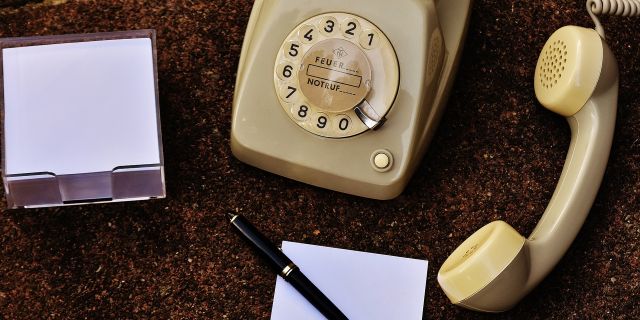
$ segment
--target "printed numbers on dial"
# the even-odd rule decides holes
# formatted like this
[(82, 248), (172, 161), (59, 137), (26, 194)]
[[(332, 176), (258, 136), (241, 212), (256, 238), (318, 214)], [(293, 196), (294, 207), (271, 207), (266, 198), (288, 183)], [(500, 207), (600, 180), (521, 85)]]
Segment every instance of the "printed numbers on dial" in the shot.
[(287, 102), (295, 102), (298, 98), (298, 89), (295, 85), (291, 84), (284, 84), (280, 89), (280, 95), (279, 95), (281, 99)]
[(286, 44), (285, 49), (285, 56), (290, 59), (293, 60), (299, 60), (301, 56), (301, 46), (300, 42), (296, 41), (291, 41)]
[(294, 64), (286, 61), (281, 63), (280, 63), (277, 68), (277, 74), (280, 79), (284, 81), (288, 81), (293, 79), (295, 76), (296, 71), (294, 68)]
[(328, 16), (322, 19), (319, 26), (322, 33), (326, 36), (330, 37), (334, 34), (338, 32), (340, 27), (338, 22), (335, 18), (331, 16)]
[(350, 131), (352, 125), (350, 117), (346, 115), (342, 114), (337, 116), (334, 119), (334, 128), (335, 128), (341, 132), (346, 133)]
[(301, 104), (297, 104), (292, 107), (290, 111), (290, 112), (294, 119), (300, 122), (305, 122), (309, 120), (310, 116), (311, 110), (307, 103), (303, 103)]
[(301, 28), (300, 29), (299, 34), (300, 40), (302, 43), (309, 44), (316, 42), (316, 41), (318, 37), (318, 33), (316, 27), (311, 25), (306, 25)]
[(348, 18), (344, 20), (342, 24), (342, 28), (343, 36), (350, 39), (355, 37), (359, 35), (360, 31), (360, 23), (354, 18)]
[[(361, 50), (370, 61), (382, 61), (383, 52), (393, 51), (391, 44), (382, 32), (371, 22), (363, 18), (350, 14), (338, 12), (333, 12), (312, 17), (301, 23), (284, 39), (275, 62), (274, 75), (275, 86), (280, 103), (289, 118), (304, 130), (316, 135), (329, 138), (345, 138), (357, 135), (370, 129), (360, 120), (353, 109), (328, 108), (316, 105), (319, 96), (305, 97), (310, 85), (316, 86), (320, 90), (348, 90), (338, 86), (346, 86), (342, 83), (332, 82), (326, 73), (328, 69), (335, 69), (341, 62), (348, 63), (349, 59), (339, 54), (346, 51), (338, 46), (328, 53), (330, 59), (310, 63), (306, 56), (319, 46), (326, 45), (326, 40), (336, 39), (349, 42), (355, 45), (355, 50)], [(333, 98), (329, 93), (326, 99)], [(305, 83), (301, 83), (304, 74)], [(350, 57), (356, 55), (352, 51)]]
[(323, 130), (327, 130), (331, 129), (331, 126), (328, 115), (323, 113), (316, 113), (314, 117), (314, 124), (317, 129)]
[(375, 49), (378, 45), (380, 40), (379, 41), (379, 36), (377, 32), (376, 31), (371, 29), (368, 29), (363, 31), (360, 35), (359, 40), (360, 44), (364, 49), (369, 50)]

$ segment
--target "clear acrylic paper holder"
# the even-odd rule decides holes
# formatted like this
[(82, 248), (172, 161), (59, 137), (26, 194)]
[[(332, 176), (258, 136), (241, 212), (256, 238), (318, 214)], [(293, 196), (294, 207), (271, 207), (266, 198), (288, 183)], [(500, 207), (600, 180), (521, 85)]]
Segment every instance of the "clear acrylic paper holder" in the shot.
[(160, 124), (155, 30), (141, 30), (108, 33), (0, 39), (0, 107), (3, 111), (2, 128), (2, 175), (9, 208), (58, 206), (85, 203), (139, 200), (165, 197), (164, 165)]

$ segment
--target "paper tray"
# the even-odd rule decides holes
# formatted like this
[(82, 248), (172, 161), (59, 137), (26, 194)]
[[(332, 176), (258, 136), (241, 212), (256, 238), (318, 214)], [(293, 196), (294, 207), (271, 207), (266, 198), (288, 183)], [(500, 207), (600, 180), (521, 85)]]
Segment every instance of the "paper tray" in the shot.
[(150, 30), (107, 33), (0, 39), (0, 106), (3, 111), (2, 128), (2, 175), (9, 208), (58, 206), (94, 202), (127, 201), (165, 197), (164, 166), (161, 135), (157, 77), (155, 30)]

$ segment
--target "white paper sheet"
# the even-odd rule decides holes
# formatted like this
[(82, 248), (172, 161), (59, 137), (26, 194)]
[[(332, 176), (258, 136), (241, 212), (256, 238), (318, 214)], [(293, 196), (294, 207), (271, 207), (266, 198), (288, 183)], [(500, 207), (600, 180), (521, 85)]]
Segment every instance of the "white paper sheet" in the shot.
[(52, 172), (57, 175), (109, 171), (118, 166), (156, 164), (160, 162), (157, 122), (155, 86), (151, 39), (144, 38), (47, 45), (3, 49), (6, 157), (7, 174), (21, 174), (37, 172)]
[[(426, 285), (428, 262), (426, 261), (339, 249), (316, 246), (284, 241), (281, 249), (321, 291), (351, 320), (420, 320), (422, 316)], [(317, 320), (326, 319), (311, 304), (283, 279), (277, 277), (271, 320)]]

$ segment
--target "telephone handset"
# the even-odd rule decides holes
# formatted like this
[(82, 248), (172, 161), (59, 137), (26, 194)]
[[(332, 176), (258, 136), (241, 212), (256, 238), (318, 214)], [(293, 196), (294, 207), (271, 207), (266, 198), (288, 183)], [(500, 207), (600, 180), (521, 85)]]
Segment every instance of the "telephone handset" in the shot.
[(562, 27), (551, 35), (540, 54), (535, 71), (534, 82), (536, 97), (544, 107), (567, 118), (572, 134), (570, 147), (559, 183), (540, 221), (530, 236), (526, 239), (505, 222), (495, 221), (478, 230), (459, 246), (444, 263), (438, 273), (438, 282), (453, 303), (472, 310), (488, 312), (501, 312), (512, 308), (538, 284), (557, 264), (576, 237), (592, 206), (604, 175), (613, 139), (616, 119), (619, 82), (618, 66), (614, 56), (605, 40), (604, 30), (595, 14), (640, 15), (640, 0), (587, 0), (587, 9), (595, 24), (595, 29), (572, 26)]
[(256, 0), (245, 36), (238, 72), (233, 111), (231, 146), (234, 155), (242, 161), (271, 172), (317, 186), (360, 196), (378, 199), (392, 199), (401, 193), (415, 170), (434, 132), (451, 87), (468, 21), (471, 0), (444, 1), (422, 0), (389, 1), (385, 0), (334, 0), (312, 1), (288, 0)]

